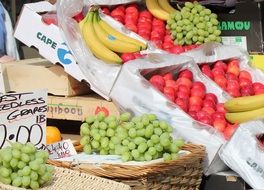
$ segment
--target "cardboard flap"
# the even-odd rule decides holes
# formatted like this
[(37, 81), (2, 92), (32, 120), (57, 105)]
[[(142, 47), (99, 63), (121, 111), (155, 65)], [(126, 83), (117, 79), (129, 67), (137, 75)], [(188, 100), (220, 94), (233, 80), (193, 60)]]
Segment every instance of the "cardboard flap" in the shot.
[(42, 2), (32, 3), (25, 4), (25, 8), (26, 7), (30, 9), (35, 12), (39, 13), (40, 12), (47, 12), (56, 11), (56, 6), (49, 3), (50, 2), (44, 1), (40, 1)]

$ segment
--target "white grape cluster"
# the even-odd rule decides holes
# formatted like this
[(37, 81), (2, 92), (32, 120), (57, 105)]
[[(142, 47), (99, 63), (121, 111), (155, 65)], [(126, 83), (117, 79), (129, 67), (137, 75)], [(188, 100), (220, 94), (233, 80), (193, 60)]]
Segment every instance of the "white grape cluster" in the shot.
[(182, 45), (200, 44), (208, 42), (221, 42), (221, 38), (220, 36), (221, 32), (218, 28), (219, 23), (217, 19), (217, 15), (211, 12), (211, 10), (206, 8), (197, 2), (192, 3), (190, 2), (185, 2), (185, 6), (181, 10), (171, 14), (169, 19), (167, 20), (167, 24), (166, 28), (171, 31), (171, 37), (174, 41), (175, 44)]
[(4, 148), (0, 150), (0, 182), (17, 187), (30, 188), (34, 190), (38, 188), (45, 183), (51, 180), (54, 172), (54, 168), (50, 165), (46, 165), (46, 162), (49, 156), (47, 151), (40, 150), (38, 151), (35, 146), (31, 143), (22, 144), (18, 142), (14, 142), (16, 143), (11, 143), (11, 146)]
[(120, 155), (124, 162), (133, 160), (140, 161), (149, 161), (163, 157), (165, 161), (179, 158), (178, 157), (178, 152), (185, 142), (181, 139), (173, 140), (171, 134), (173, 129), (167, 122), (158, 120), (155, 114), (145, 114), (141, 116), (137, 116), (132, 118), (130, 113), (122, 113), (118, 119), (116, 116), (109, 116), (105, 117), (104, 113), (100, 112), (97, 116), (88, 116), (85, 121), (81, 126), (80, 132), (82, 137), (80, 142), (84, 147), (84, 153), (90, 154), (96, 152), (102, 155)]

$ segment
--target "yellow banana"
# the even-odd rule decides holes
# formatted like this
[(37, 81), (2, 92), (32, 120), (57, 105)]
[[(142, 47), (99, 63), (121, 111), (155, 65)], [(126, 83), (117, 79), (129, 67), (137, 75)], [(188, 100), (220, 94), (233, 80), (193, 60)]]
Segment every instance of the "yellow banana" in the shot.
[(234, 98), (230, 100), (227, 101), (224, 105), (225, 109), (229, 112), (240, 112), (254, 110), (259, 108), (264, 107), (264, 94), (260, 94), (260, 95), (249, 96)]
[(120, 40), (114, 36), (110, 35), (102, 28), (100, 26), (97, 19), (98, 19), (99, 16), (97, 14), (94, 18), (93, 25), (95, 32), (99, 39), (106, 47), (115, 52), (122, 53), (126, 53), (137, 52), (141, 50), (140, 46)]
[(177, 10), (172, 7), (169, 2), (169, 0), (158, 0), (158, 3), (161, 8), (167, 12), (171, 14), (177, 11)]
[(262, 119), (264, 118), (264, 107), (261, 108), (249, 111), (240, 112), (232, 113), (227, 113), (225, 114), (225, 118), (231, 123), (241, 123), (253, 120)]
[(90, 15), (87, 13), (85, 17), (78, 23), (79, 27), (79, 28), (82, 34), (82, 32), (84, 24)]
[(168, 20), (169, 18), (169, 13), (162, 9), (159, 5), (157, 1), (158, 0), (146, 0), (146, 4), (147, 8), (152, 14), (153, 15), (158, 18), (162, 20)]
[(107, 23), (101, 19), (100, 19), (98, 23), (99, 23), (100, 27), (104, 29), (109, 35), (116, 37), (116, 38), (125, 42), (129, 42), (130, 43), (135, 44), (141, 47), (141, 49), (145, 49), (147, 48), (147, 44), (144, 43), (140, 41), (127, 36), (116, 30)]
[(82, 29), (82, 33), (85, 41), (87, 45), (95, 56), (100, 59), (101, 59), (106, 62), (121, 64), (122, 62), (122, 60), (117, 54), (110, 50), (102, 44), (96, 35), (95, 31), (93, 27), (93, 22), (92, 24), (94, 12), (89, 12), (88, 18), (86, 19)]
[(79, 22), (79, 26), (81, 33), (86, 19), (83, 19), (83, 20)]

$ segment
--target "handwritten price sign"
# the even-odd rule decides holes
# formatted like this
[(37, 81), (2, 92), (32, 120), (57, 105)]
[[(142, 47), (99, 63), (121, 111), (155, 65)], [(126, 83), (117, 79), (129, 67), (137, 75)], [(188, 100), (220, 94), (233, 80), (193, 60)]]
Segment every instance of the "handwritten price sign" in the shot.
[(49, 154), (49, 158), (52, 159), (58, 159), (72, 156), (77, 154), (77, 153), (74, 147), (72, 141), (68, 139), (69, 140), (65, 140), (55, 143), (51, 144), (46, 146), (47, 151), (48, 149)]
[(32, 142), (39, 149), (44, 149), (46, 142), (46, 123), (47, 101), (47, 90), (40, 90), (40, 91), (25, 93), (20, 93), (0, 94), (0, 149), (4, 147), (9, 145), (7, 139), (11, 141), (22, 142), (20, 143)]

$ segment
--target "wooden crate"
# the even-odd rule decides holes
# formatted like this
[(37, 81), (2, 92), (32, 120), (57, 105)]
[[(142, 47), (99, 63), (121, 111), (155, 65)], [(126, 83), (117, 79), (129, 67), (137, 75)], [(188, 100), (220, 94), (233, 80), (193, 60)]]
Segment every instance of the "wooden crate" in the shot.
[(83, 96), (69, 97), (65, 97), (49, 96), (48, 99), (48, 109), (47, 118), (51, 119), (70, 120), (78, 121), (82, 121), (89, 115), (93, 115), (98, 111), (102, 110), (102, 109), (109, 113), (111, 115), (119, 115), (119, 110), (117, 106), (112, 102), (107, 101), (98, 95), (94, 94), (90, 94), (90, 95)]
[(1, 64), (0, 77), (3, 81), (0, 87), (0, 92), (11, 92), (9, 91), (20, 92), (33, 91), (39, 89), (48, 89), (48, 93), (53, 95), (70, 96), (82, 95), (87, 94), (91, 91), (89, 87), (86, 83), (78, 81), (66, 73), (62, 67), (51, 63), (45, 59), (41, 58), (35, 58), (33, 59), (27, 59), (19, 61), (4, 63)]

